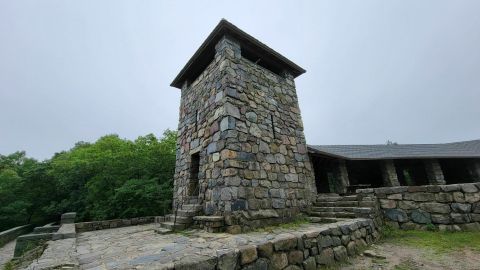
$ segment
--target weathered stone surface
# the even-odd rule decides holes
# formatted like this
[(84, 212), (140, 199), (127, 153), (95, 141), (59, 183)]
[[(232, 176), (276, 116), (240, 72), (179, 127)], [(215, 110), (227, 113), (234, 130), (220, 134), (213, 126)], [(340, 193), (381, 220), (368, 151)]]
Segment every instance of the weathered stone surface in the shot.
[(297, 245), (297, 239), (295, 236), (291, 235), (286, 235), (288, 236), (283, 236), (277, 239), (273, 240), (275, 250), (278, 251), (289, 250), (295, 248)]
[(357, 247), (355, 242), (354, 241), (350, 241), (347, 246), (347, 252), (349, 256), (353, 256), (355, 255), (357, 251)]
[(414, 193), (405, 193), (404, 195), (404, 199), (407, 200), (420, 202), (429, 201), (434, 201), (435, 199), (435, 198), (434, 194), (430, 193), (418, 192)]
[(450, 224), (451, 220), (449, 215), (443, 215), (433, 214), (431, 215), (432, 223), (441, 224)]
[(261, 259), (257, 259), (254, 263), (247, 265), (246, 264), (243, 268), (242, 266), (242, 270), (267, 270), (271, 269), (271, 262), (268, 260), (263, 258), (259, 258)]
[(399, 208), (406, 210), (417, 209), (419, 207), (417, 202), (411, 201), (399, 201), (398, 204)]
[(427, 212), (432, 213), (446, 214), (450, 213), (451, 210), (449, 205), (447, 204), (438, 203), (432, 202), (428, 202), (430, 203), (421, 203), (420, 206), (421, 209)]
[(273, 256), (271, 260), (273, 269), (283, 269), (288, 265), (288, 261), (287, 254), (283, 252), (279, 253), (277, 253), (273, 254)]
[(450, 215), (453, 222), (453, 223), (458, 224), (465, 223), (469, 223), (471, 220), (470, 215), (466, 214), (456, 213), (451, 213)]
[(318, 244), (318, 248), (321, 249), (332, 246), (333, 243), (332, 238), (331, 236), (327, 235), (325, 236), (319, 236)]
[(441, 203), (451, 202), (453, 201), (453, 197), (451, 193), (438, 193), (434, 195), (436, 196), (435, 197), (437, 202), (443, 202)]
[(432, 222), (430, 213), (420, 210), (416, 209), (418, 210), (413, 210), (411, 213), (411, 218), (413, 222), (423, 224), (428, 224)]
[(285, 268), (283, 269), (286, 270), (302, 270), (302, 268), (296, 265), (290, 265)]
[(227, 249), (229, 250), (221, 250), (217, 251), (218, 262), (217, 266), (218, 270), (226, 270), (235, 269), (237, 265), (239, 254), (239, 253), (232, 249)]
[(480, 201), (480, 193), (465, 193), (465, 201), (469, 203), (475, 203)]
[(398, 209), (388, 209), (384, 211), (385, 214), (390, 220), (400, 222), (404, 222), (408, 221), (408, 217), (405, 211)]
[(258, 245), (257, 250), (258, 250), (258, 254), (260, 257), (271, 258), (273, 254), (273, 244), (270, 242), (266, 242), (268, 243), (265, 243)]
[(289, 264), (301, 264), (303, 261), (303, 252), (299, 250), (293, 250), (288, 253), (288, 260)]
[(471, 212), (472, 207), (473, 206), (469, 204), (453, 203), (452, 202), (451, 207), (453, 211), (454, 212), (463, 213), (467, 213)]
[(333, 264), (335, 259), (334, 254), (334, 252), (332, 248), (327, 248), (320, 251), (319, 255), (315, 256), (317, 264), (322, 265), (329, 265)]
[(466, 193), (473, 193), (478, 192), (478, 189), (475, 184), (471, 183), (472, 184), (462, 184), (461, 187), (462, 191)]
[(396, 206), (397, 206), (395, 201), (393, 200), (389, 200), (381, 199), (379, 200), (381, 208), (385, 209), (389, 209), (396, 208)]
[(252, 245), (248, 246), (244, 246), (239, 248), (240, 250), (240, 263), (243, 265), (250, 263), (254, 261), (258, 258), (256, 246)]
[(314, 257), (310, 257), (308, 258), (303, 262), (303, 266), (304, 270), (316, 270), (316, 261)]
[(339, 261), (343, 261), (347, 259), (347, 251), (345, 247), (343, 246), (337, 246), (339, 247), (334, 247), (333, 249), (335, 260)]

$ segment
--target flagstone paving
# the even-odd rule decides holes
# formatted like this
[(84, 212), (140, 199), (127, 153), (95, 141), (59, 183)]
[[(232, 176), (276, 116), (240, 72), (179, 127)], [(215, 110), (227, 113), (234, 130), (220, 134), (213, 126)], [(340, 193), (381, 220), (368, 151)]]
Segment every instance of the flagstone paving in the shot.
[(4, 264), (6, 264), (9, 260), (13, 258), (13, 257), (15, 246), (16, 241), (15, 240), (8, 243), (2, 247), (0, 247), (0, 269), (3, 269)]
[[(208, 261), (209, 258), (216, 257), (217, 253), (223, 250), (235, 248), (249, 244), (265, 242), (280, 236), (294, 232), (284, 229), (277, 229), (273, 232), (257, 232), (235, 235), (220, 233), (207, 233), (203, 231), (194, 230), (183, 233), (161, 235), (154, 232), (154, 225), (144, 225), (105, 230), (82, 233), (77, 236), (77, 246), (76, 250), (81, 269), (166, 269), (173, 266), (173, 262), (180, 261)], [(305, 224), (294, 230), (300, 232), (326, 225), (312, 224)]]

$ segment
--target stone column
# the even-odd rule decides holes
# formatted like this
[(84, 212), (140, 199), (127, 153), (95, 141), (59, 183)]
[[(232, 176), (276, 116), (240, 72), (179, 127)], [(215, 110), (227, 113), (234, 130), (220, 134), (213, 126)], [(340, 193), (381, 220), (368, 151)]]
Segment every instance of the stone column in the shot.
[(335, 179), (336, 181), (335, 186), (336, 192), (341, 194), (343, 193), (347, 193), (347, 188), (349, 185), (349, 178), (345, 160), (339, 160), (337, 164), (337, 167), (335, 173)]
[(400, 186), (394, 162), (393, 160), (382, 160), (381, 162), (381, 166), (383, 181), (385, 186), (389, 187), (396, 186)]
[(437, 159), (430, 159), (424, 161), (427, 177), (430, 185), (442, 185), (446, 184), (441, 166)]
[(474, 181), (479, 182), (480, 182), (480, 159), (473, 159), (471, 162), (470, 168), (472, 176), (473, 176)]

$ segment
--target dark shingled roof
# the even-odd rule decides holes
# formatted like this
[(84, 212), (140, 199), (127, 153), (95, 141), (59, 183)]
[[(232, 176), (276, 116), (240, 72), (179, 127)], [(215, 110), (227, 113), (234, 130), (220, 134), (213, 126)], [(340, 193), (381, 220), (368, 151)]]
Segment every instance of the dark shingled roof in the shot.
[(362, 145), (308, 145), (309, 152), (338, 158), (356, 160), (385, 159), (399, 159), (422, 158), (480, 158), (480, 140), (474, 140), (470, 141), (438, 144), (408, 144)]
[(295, 77), (305, 73), (305, 70), (283, 56), (248, 34), (226, 20), (222, 19), (176, 77), (171, 84), (172, 87), (181, 88), (184, 81), (194, 81), (208, 65), (214, 57), (215, 53), (215, 46), (222, 37), (226, 35), (236, 40), (241, 46), (242, 53), (247, 53), (253, 58), (260, 59), (261, 63), (277, 70), (283, 70), (288, 72)]

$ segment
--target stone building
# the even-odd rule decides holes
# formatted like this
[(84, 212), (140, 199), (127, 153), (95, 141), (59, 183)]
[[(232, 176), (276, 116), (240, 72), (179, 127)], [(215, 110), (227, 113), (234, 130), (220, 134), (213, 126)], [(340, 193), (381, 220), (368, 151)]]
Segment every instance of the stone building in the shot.
[(194, 221), (215, 223), (226, 222), (226, 226), (255, 227), (287, 220), (308, 209), (315, 202), (317, 193), (352, 193), (357, 188), (406, 185), (439, 184), (475, 181), (480, 181), (480, 141), (431, 145), (316, 146), (307, 146), (305, 139), (294, 79), (305, 72), (305, 70), (227, 21), (222, 19), (170, 85), (181, 90), (181, 95), (174, 188), (174, 217), (170, 217), (163, 223), (165, 228), (187, 225)]
[(439, 185), (463, 183), (480, 182), (480, 140), (438, 144), (396, 144), (374, 145), (332, 145), (308, 146), (310, 159), (314, 168), (317, 189), (319, 193), (345, 193), (354, 192), (356, 188), (431, 185)]
[(315, 194), (315, 187), (313, 174), (309, 159), (295, 86), (294, 79), (306, 71), (225, 20), (222, 20), (213, 31), (173, 81), (172, 86), (181, 89), (181, 100), (178, 133), (176, 168), (174, 180), (174, 207), (188, 202), (200, 205), (205, 215), (226, 216), (242, 211), (250, 218), (267, 218), (283, 220), (293, 216), (308, 206), (311, 199)]

